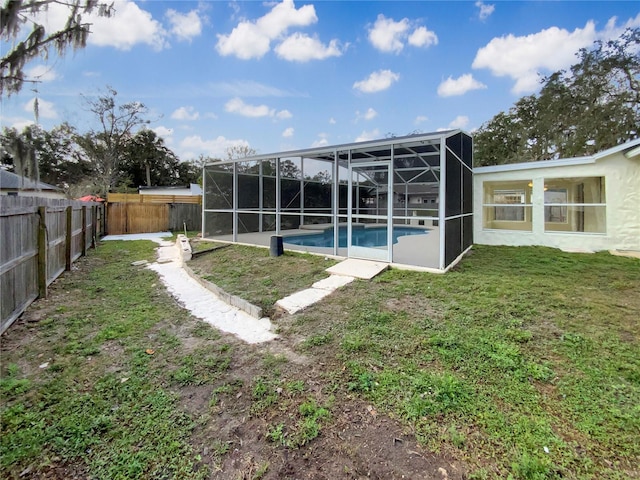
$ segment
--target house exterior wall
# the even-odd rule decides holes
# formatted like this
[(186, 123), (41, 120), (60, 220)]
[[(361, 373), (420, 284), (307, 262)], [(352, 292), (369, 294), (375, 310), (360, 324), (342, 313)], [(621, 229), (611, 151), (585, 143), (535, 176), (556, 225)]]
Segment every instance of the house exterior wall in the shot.
[[(544, 166), (544, 162), (531, 166), (531, 168), (483, 172), (484, 168), (474, 169), (474, 240), (476, 244), (521, 246), (528, 245), (548, 246), (566, 250), (593, 251), (617, 249), (640, 251), (640, 157), (626, 158), (623, 152), (619, 152), (594, 160), (587, 159), (573, 164)], [(563, 224), (545, 224), (545, 182), (549, 184), (562, 185), (561, 178), (604, 177), (604, 208), (594, 207), (585, 208), (581, 219), (584, 232), (567, 231), (574, 227), (569, 219)], [(486, 216), (491, 214), (491, 207), (486, 208), (485, 185), (489, 182), (510, 182), (514, 185), (531, 184), (525, 202), (532, 206), (523, 208), (530, 211), (530, 216), (510, 229), (507, 222), (490, 224), (496, 228), (487, 228)], [(593, 192), (588, 183), (579, 202), (570, 192), (567, 196), (567, 203), (597, 203), (593, 198)], [(603, 233), (594, 232), (599, 222), (605, 225)]]

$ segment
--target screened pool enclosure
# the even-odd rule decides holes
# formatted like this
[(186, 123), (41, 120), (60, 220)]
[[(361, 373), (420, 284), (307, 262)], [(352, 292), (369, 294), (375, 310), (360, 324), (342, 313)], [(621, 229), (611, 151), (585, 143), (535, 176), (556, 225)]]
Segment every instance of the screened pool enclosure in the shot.
[(210, 163), (204, 167), (203, 237), (221, 241), (268, 246), (273, 235), (282, 236), (284, 249), (387, 262), (444, 271), (472, 244), (472, 138), (461, 130), (448, 131), (255, 156), (227, 162)]

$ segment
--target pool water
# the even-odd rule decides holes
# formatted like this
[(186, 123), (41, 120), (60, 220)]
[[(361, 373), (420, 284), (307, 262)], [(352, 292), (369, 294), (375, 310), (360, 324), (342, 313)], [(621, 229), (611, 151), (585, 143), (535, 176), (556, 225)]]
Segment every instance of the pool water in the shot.
[[(387, 227), (379, 227), (361, 228), (354, 228), (352, 232), (353, 238), (352, 245), (366, 247), (374, 247), (385, 246), (387, 243)], [(322, 247), (334, 247), (334, 233), (333, 228), (329, 228), (320, 233), (303, 234), (283, 237), (283, 243), (303, 246)], [(398, 243), (399, 236), (427, 234), (429, 230), (409, 227), (399, 227), (393, 227), (393, 244)], [(347, 248), (347, 227), (339, 227), (339, 248)]]

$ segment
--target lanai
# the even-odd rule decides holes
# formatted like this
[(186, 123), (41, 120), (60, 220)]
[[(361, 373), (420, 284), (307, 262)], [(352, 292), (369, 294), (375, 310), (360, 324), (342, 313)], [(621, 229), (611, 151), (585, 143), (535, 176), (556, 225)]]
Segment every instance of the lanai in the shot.
[(233, 161), (209, 163), (204, 169), (203, 236), (216, 240), (268, 246), (272, 235), (283, 236), (285, 249), (315, 252), (343, 257), (363, 258), (442, 271), (447, 269), (472, 243), (472, 139), (459, 129), (363, 142), (254, 156)]

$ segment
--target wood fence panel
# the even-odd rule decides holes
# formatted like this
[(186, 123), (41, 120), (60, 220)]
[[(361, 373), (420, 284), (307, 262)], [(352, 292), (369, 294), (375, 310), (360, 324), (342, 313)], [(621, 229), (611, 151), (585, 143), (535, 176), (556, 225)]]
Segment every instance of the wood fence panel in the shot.
[(65, 269), (66, 265), (66, 244), (67, 232), (66, 228), (67, 224), (66, 208), (62, 207), (49, 207), (46, 211), (47, 258), (47, 286), (51, 284)]
[(113, 235), (125, 234), (146, 233), (165, 231), (169, 229), (169, 204), (115, 203), (109, 203), (107, 209), (108, 234)]
[(169, 204), (127, 204), (128, 212), (128, 233), (144, 233), (166, 231), (169, 227)]
[(11, 214), (0, 216), (0, 231), (3, 239), (0, 245), (0, 306), (1, 332), (7, 328), (38, 295), (37, 272), (37, 239), (38, 217), (34, 208), (24, 208), (20, 210), (14, 209)]
[[(86, 208), (86, 203), (60, 199), (51, 199), (36, 197), (18, 197), (0, 196), (0, 334), (5, 331), (39, 295), (46, 296), (46, 287), (64, 271), (69, 247), (75, 259), (86, 251), (86, 246), (91, 245), (91, 235), (83, 235), (87, 228), (83, 228), (83, 221), (88, 225), (99, 224), (99, 217), (104, 218), (104, 207), (99, 204), (90, 204), (91, 208)], [(67, 206), (72, 206), (72, 229), (73, 235), (67, 235)], [(101, 234), (103, 228), (96, 228)], [(41, 218), (43, 227), (41, 236)]]
[(200, 231), (202, 228), (202, 207), (198, 204), (181, 204), (178, 203), (170, 205), (169, 214), (169, 230), (174, 231), (183, 231), (186, 223), (186, 229), (189, 231)]
[(109, 203), (107, 206), (107, 222), (106, 233), (112, 235), (117, 235), (127, 233), (127, 204), (123, 203)]
[(83, 249), (83, 241), (82, 234), (83, 230), (82, 219), (82, 207), (72, 207), (71, 237), (72, 238), (71, 247), (71, 261), (73, 262), (82, 255)]

